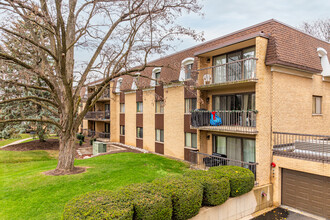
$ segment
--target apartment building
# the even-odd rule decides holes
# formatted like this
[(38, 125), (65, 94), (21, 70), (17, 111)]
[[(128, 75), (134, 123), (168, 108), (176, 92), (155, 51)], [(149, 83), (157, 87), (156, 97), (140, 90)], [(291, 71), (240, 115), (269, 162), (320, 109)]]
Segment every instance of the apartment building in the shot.
[[(199, 168), (221, 165), (232, 165), (241, 166), (251, 169), (256, 178), (256, 185), (273, 184), (272, 200), (274, 205), (285, 205), (325, 217), (330, 219), (330, 66), (329, 62), (330, 44), (301, 32), (276, 20), (269, 20), (264, 22), (198, 45), (152, 62), (157, 68), (149, 68), (133, 77), (124, 76), (110, 83), (109, 89), (86, 116), (82, 128), (89, 135), (110, 141), (134, 146), (158, 153), (189, 161), (195, 166)], [(98, 85), (96, 81), (86, 89), (86, 95)], [(210, 122), (210, 118), (215, 119), (220, 118), (222, 122), (215, 125)], [(139, 77), (145, 75), (155, 80)]]

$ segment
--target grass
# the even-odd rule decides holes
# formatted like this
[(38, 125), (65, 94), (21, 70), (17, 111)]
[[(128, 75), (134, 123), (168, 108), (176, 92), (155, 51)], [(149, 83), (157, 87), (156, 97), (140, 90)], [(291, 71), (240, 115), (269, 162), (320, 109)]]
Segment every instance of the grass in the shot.
[[(26, 140), (20, 143), (27, 143), (32, 141), (39, 140), (39, 138), (34, 138), (36, 139), (32, 139)], [(52, 139), (59, 139), (59, 137), (51, 136), (50, 135), (47, 139), (47, 140)]]
[(43, 151), (0, 151), (0, 164), (7, 163), (18, 163), (36, 161), (47, 161), (53, 158), (47, 153), (49, 152)]
[(3, 146), (7, 145), (8, 144), (12, 143), (19, 140), (24, 139), (31, 137), (29, 134), (22, 134), (19, 136), (21, 136), (20, 138), (16, 138), (8, 139), (0, 140), (0, 147)]
[(60, 176), (45, 176), (40, 172), (55, 169), (57, 161), (44, 151), (12, 152), (0, 151), (0, 186), (1, 190), (0, 199), (0, 219), (60, 219), (65, 203), (72, 198), (77, 195), (91, 191), (102, 189), (113, 190), (132, 183), (145, 182), (149, 182), (159, 177), (163, 177), (169, 175), (180, 175), (188, 166), (181, 162), (150, 154), (121, 153), (102, 156), (84, 160), (76, 160), (74, 165), (90, 167), (86, 173), (74, 175)]

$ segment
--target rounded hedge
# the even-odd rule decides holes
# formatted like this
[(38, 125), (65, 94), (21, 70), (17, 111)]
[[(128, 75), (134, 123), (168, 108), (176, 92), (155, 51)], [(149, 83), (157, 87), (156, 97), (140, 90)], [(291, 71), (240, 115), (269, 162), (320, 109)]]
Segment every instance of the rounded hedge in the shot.
[(202, 204), (203, 196), (203, 188), (202, 184), (197, 181), (187, 177), (175, 177), (171, 176), (173, 177), (168, 177), (154, 180), (155, 187), (165, 195), (170, 195), (172, 199), (172, 204), (173, 210), (172, 219), (177, 220), (182, 220), (189, 219), (198, 214)]
[(234, 166), (220, 166), (216, 167), (211, 167), (208, 172), (213, 173), (212, 175), (216, 175), (218, 179), (219, 178), (223, 178), (224, 177), (229, 179), (230, 185), (230, 196), (233, 197), (239, 196), (248, 192), (252, 190), (254, 186), (254, 179), (255, 181), (254, 175), (250, 170), (245, 168)]
[(225, 202), (229, 197), (230, 191), (230, 187), (229, 180), (226, 178), (217, 178), (217, 175), (213, 175), (213, 173), (207, 171), (199, 170), (190, 170), (185, 172), (184, 176), (185, 176), (198, 180), (203, 186), (203, 205), (206, 206), (214, 206), (219, 205)]
[(90, 219), (88, 220), (97, 219), (105, 219), (109, 220), (113, 219), (120, 220), (128, 220), (133, 218), (133, 205), (129, 201), (127, 197), (119, 192), (107, 191), (103, 190), (101, 191), (89, 192), (89, 193), (78, 196), (67, 202), (64, 208), (63, 218), (64, 220), (79, 219)]
[(172, 217), (172, 205), (171, 196), (168, 194), (160, 192), (154, 184), (150, 183), (134, 184), (119, 189), (121, 193), (125, 195), (132, 203), (134, 207), (134, 219), (139, 220), (155, 220), (153, 219), (162, 220), (170, 220)]

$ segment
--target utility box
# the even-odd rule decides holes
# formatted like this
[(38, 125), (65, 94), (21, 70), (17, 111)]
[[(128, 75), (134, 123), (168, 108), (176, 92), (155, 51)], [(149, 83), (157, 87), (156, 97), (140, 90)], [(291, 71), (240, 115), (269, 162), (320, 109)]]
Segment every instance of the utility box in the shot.
[(105, 153), (107, 149), (107, 147), (106, 143), (105, 143), (94, 141), (93, 144), (93, 155), (95, 155), (101, 153)]

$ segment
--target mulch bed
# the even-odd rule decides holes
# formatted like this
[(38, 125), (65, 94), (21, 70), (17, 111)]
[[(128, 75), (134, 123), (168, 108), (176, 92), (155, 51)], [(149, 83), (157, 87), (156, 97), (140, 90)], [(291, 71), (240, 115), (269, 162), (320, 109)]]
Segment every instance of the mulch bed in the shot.
[(44, 175), (55, 176), (66, 175), (70, 175), (82, 173), (86, 172), (88, 167), (74, 167), (73, 171), (67, 172), (69, 171), (55, 170), (57, 169), (43, 172)]
[[(0, 150), (9, 151), (22, 151), (43, 150), (59, 150), (59, 140), (57, 139), (49, 139), (45, 142), (41, 142), (38, 140), (31, 141), (26, 143), (22, 143), (14, 145), (11, 145), (7, 147), (0, 149)], [(120, 153), (127, 152), (140, 153), (142, 152), (136, 150), (120, 146), (124, 149), (123, 150), (111, 151), (99, 155)], [(77, 148), (75, 149), (82, 148), (86, 148), (91, 147), (89, 138), (85, 138), (85, 141), (81, 147), (77, 142), (75, 146)], [(83, 158), (86, 156), (93, 156), (90, 154), (86, 154), (81, 156), (76, 152), (75, 158)]]
[[(11, 151), (22, 151), (41, 150), (59, 150), (59, 140), (57, 139), (49, 139), (45, 142), (40, 142), (39, 140), (29, 141), (31, 142), (22, 143), (14, 145), (11, 145), (7, 147), (0, 149), (0, 150)], [(89, 146), (89, 140), (85, 140), (87, 141), (81, 146), (77, 143), (76, 144), (76, 148), (90, 147)]]

